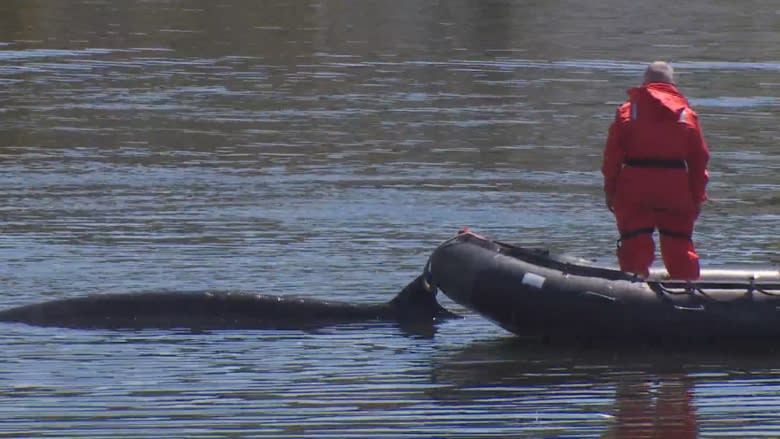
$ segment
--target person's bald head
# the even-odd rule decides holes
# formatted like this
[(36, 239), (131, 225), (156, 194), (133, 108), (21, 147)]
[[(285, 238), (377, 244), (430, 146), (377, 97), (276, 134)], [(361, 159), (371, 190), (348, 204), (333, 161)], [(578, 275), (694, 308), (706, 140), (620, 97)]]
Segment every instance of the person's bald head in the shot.
[(666, 62), (662, 61), (655, 61), (648, 66), (644, 74), (644, 83), (659, 82), (674, 84), (674, 72), (672, 66)]

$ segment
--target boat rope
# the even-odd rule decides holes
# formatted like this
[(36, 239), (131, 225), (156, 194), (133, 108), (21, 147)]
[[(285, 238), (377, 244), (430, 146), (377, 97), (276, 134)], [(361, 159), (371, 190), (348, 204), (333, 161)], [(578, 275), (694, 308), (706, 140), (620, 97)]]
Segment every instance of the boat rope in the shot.
[(780, 297), (780, 292), (773, 292), (765, 290), (761, 288), (756, 288), (754, 291), (765, 295), (777, 297)]
[[(677, 289), (670, 288), (667, 282), (648, 282), (648, 286), (659, 295), (678, 296), (688, 295), (692, 297), (701, 298), (713, 303), (727, 303), (743, 301), (747, 298), (753, 300), (753, 293), (757, 293), (773, 297), (780, 297), (780, 291), (775, 292), (765, 288), (768, 287), (774, 289), (780, 290), (780, 284), (773, 284), (762, 287), (757, 287), (753, 279), (745, 290), (745, 295), (729, 300), (720, 300), (715, 298), (699, 285), (690, 282), (686, 282)], [(714, 288), (735, 289), (741, 287), (745, 288), (743, 284), (726, 283), (722, 284), (712, 284), (707, 286)]]
[(433, 276), (431, 270), (431, 259), (429, 258), (424, 267), (422, 277), (422, 281), (423, 287), (428, 293), (433, 292), (436, 288), (433, 282)]

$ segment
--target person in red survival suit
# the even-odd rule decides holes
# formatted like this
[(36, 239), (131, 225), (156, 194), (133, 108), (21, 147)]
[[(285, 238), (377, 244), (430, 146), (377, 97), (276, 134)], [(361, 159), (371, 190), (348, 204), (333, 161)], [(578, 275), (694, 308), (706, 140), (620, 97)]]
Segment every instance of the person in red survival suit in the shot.
[(655, 256), (653, 234), (655, 229), (659, 230), (662, 259), (671, 279), (696, 280), (700, 275), (699, 259), (693, 244), (692, 237), (695, 222), (707, 197), (709, 151), (703, 137), (697, 116), (686, 99), (675, 86), (672, 67), (665, 62), (657, 61), (650, 64), (645, 72), (643, 86), (628, 89), (629, 99), (619, 107), (610, 128), (603, 156), (602, 168), (606, 205), (615, 215), (620, 236), (617, 253), (621, 270), (646, 278)]

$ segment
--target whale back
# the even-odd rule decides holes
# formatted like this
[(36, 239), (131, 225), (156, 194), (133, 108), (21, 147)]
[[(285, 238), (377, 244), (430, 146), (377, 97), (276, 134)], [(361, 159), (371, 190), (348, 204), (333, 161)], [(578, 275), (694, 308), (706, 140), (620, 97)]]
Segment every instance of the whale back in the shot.
[(413, 281), (388, 303), (366, 304), (286, 296), (268, 295), (244, 292), (153, 292), (98, 294), (81, 297), (59, 299), (0, 311), (0, 321), (17, 322), (40, 326), (51, 326), (75, 328), (182, 328), (205, 329), (310, 329), (329, 325), (365, 321), (430, 321), (447, 316), (448, 312), (436, 302), (435, 293), (425, 290), (420, 278)]

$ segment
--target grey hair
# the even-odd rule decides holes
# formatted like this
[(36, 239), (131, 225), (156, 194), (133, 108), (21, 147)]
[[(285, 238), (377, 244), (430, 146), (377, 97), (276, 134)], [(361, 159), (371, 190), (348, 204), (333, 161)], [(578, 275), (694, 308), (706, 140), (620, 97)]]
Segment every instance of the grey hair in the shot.
[(674, 72), (672, 66), (666, 62), (662, 61), (655, 61), (648, 66), (644, 74), (644, 83), (658, 82), (662, 82), (674, 84)]

